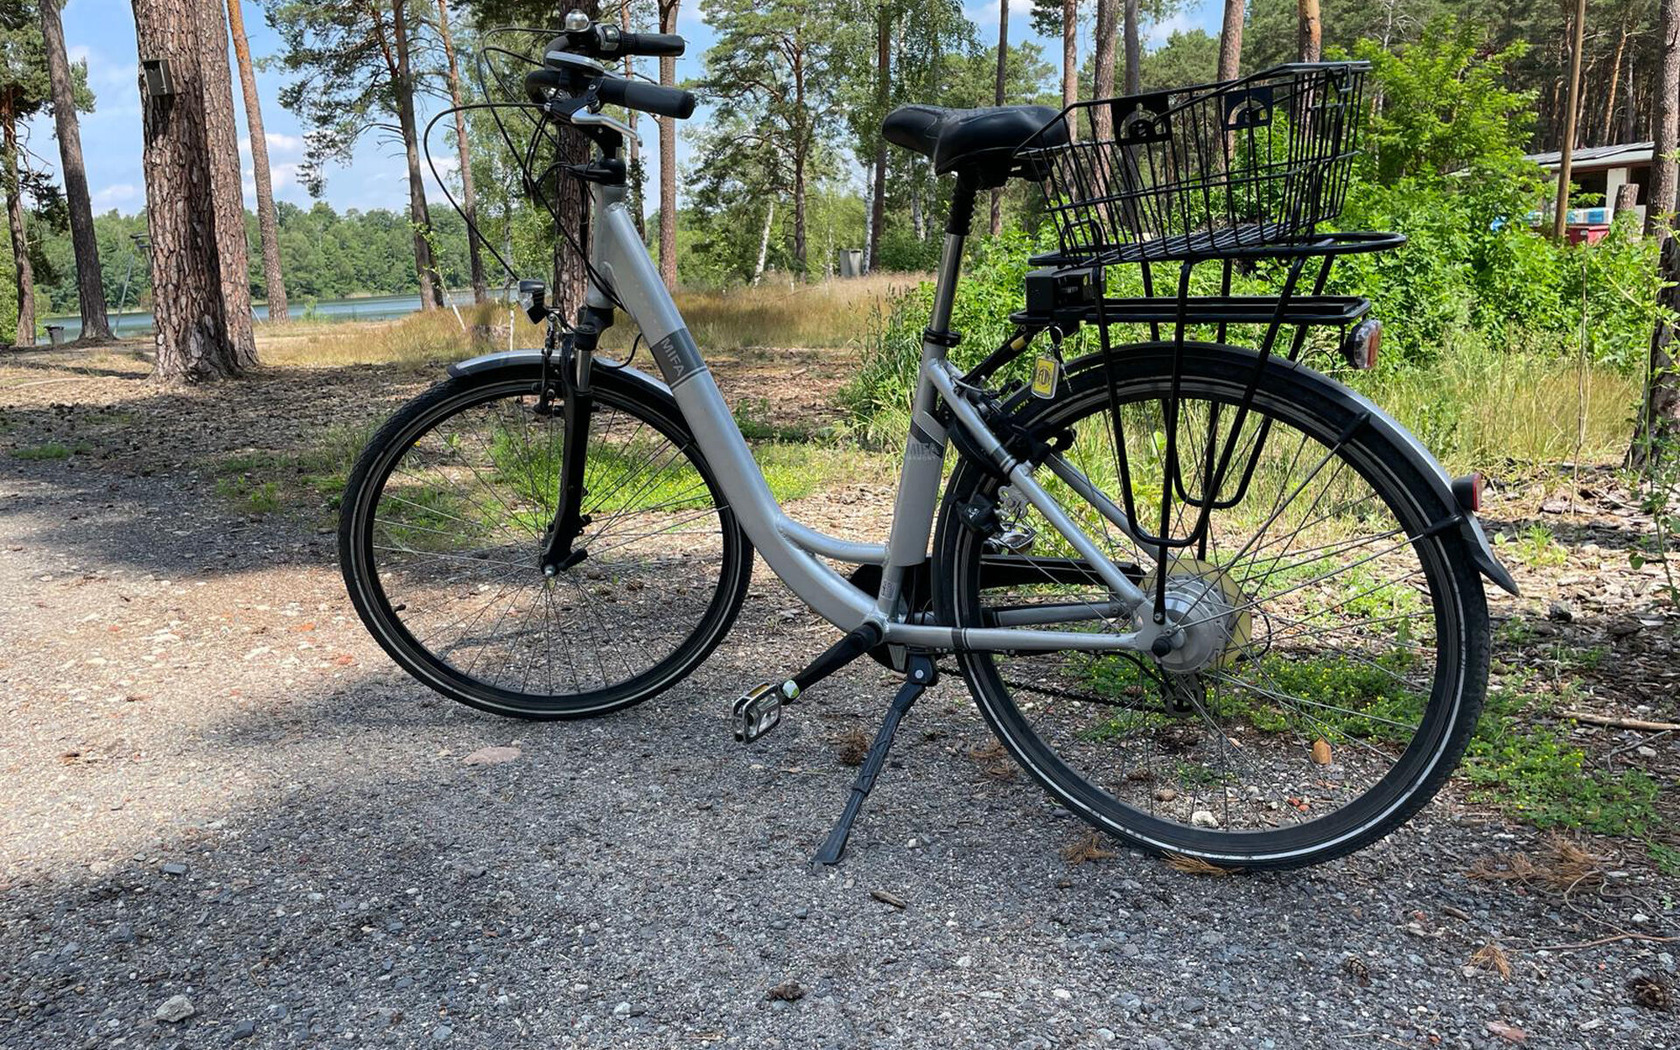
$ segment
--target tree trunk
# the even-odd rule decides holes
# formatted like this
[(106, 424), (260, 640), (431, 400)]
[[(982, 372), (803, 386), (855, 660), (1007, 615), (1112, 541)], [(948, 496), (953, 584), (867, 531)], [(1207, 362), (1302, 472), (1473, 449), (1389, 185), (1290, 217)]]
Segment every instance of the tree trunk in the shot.
[[(794, 137), (794, 255), (803, 278), (808, 277), (806, 185), (806, 169), (812, 144), (809, 128), (795, 131)], [(801, 30), (796, 26), (793, 33), (792, 59), (791, 63), (794, 91), (794, 112), (803, 120), (806, 116), (804, 51)]]
[(476, 227), (476, 202), (465, 114), (459, 109), (463, 104), (458, 64), (449, 25), (448, 0), (437, 0), (439, 15), (438, 29), (447, 64), (452, 103), (456, 110), (454, 115), (462, 189), (461, 208), (468, 229), (467, 236), (470, 276), (474, 303), (484, 303), (488, 296), (480, 242), (474, 231)]
[(3, 152), (4, 170), (0, 174), (4, 181), (5, 200), (11, 245), (14, 259), (17, 320), (13, 344), (18, 347), (34, 346), (35, 327), (33, 271), (29, 256), (27, 233), (19, 174), (16, 105), (16, 91), (8, 91), (0, 100), (0, 148)]
[(768, 248), (775, 215), (775, 201), (772, 197), (769, 203), (761, 236), (761, 240), (751, 284), (756, 286), (760, 283), (767, 264)]
[(1620, 85), (1620, 80), (1627, 41), (1631, 31), (1625, 19), (1620, 29), (1617, 46), (1613, 56), (1609, 82), (1606, 92), (1601, 127), (1601, 138), (1600, 145), (1610, 145), (1614, 142), (1615, 111)]
[[(677, 202), (676, 179), (676, 131), (673, 117), (659, 117), (658, 121), (660, 157), (660, 230), (659, 267), (661, 275), (668, 289), (675, 290), (677, 283), (677, 268), (675, 234)], [(660, 33), (674, 33), (681, 0), (657, 0)], [(659, 60), (660, 83), (669, 86), (675, 85), (675, 57), (662, 55)]]
[(274, 202), (270, 164), (259, 98), (247, 36), (243, 21), (241, 0), (227, 0), (228, 20), (241, 83), (243, 99), (250, 136), (260, 242), (263, 259), (269, 322), (285, 322), (289, 319), (288, 303), (280, 264), (277, 216)]
[[(886, 141), (877, 134), (874, 165), (869, 234), (865, 272), (876, 269), (885, 215), (885, 195), (888, 155)], [(881, 1), (877, 10), (877, 32), (876, 103), (878, 116), (885, 117), (890, 97), (889, 88), (891, 41), (891, 20), (887, 3)]]
[(218, 244), (219, 272), (227, 337), (241, 366), (257, 363), (250, 289), (249, 255), (237, 130), (228, 53), (229, 36), (222, 0), (191, 0), (200, 8), (198, 27), (202, 49), (203, 105), (209, 157), (210, 185), (217, 217), (215, 232)]
[[(558, 232), (553, 235), (554, 253), (550, 301), (566, 320), (573, 319), (584, 305), (588, 287), (587, 255), (592, 234), (584, 228), (589, 200), (588, 187), (579, 180), (564, 174), (555, 174), (552, 189), (560, 220), (568, 224), (570, 238)], [(560, 138), (566, 152), (557, 154), (555, 160), (567, 164), (584, 164), (590, 160), (592, 147), (582, 136), (570, 135)], [(568, 0), (567, 9), (580, 11), (592, 19), (597, 17), (600, 9), (599, 0)], [(576, 241), (579, 250), (572, 249), (572, 241)]]
[(419, 157), (418, 132), (414, 98), (415, 90), (405, 8), (406, 0), (390, 0), (393, 17), (392, 40), (395, 66), (392, 70), (392, 82), (407, 162), (410, 220), (414, 227), (413, 238), (422, 311), (440, 307), (444, 304), (441, 276), (432, 252), (431, 237), (432, 230)]
[[(147, 188), (147, 217), (152, 256), (153, 307), (157, 346), (156, 378), (192, 382), (238, 375), (245, 367), (228, 335), (217, 229), (220, 220), (212, 193), (211, 158), (204, 100), (202, 17), (211, 0), (133, 0), (138, 55), (142, 63), (143, 166)], [(144, 72), (145, 63), (159, 59), (168, 63), (174, 93), (153, 97)]]
[(1625, 75), (1623, 79), (1625, 102), (1622, 115), (1621, 129), (1618, 138), (1623, 144), (1637, 140), (1637, 122), (1638, 110), (1635, 80), (1635, 72), (1639, 65), (1638, 61), (1630, 61)]
[(45, 54), (50, 78), (54, 114), (76, 271), (81, 329), (80, 342), (111, 340), (100, 261), (81, 146), (71, 75), (57, 0), (39, 0)]
[(1675, 209), (1677, 166), (1673, 156), (1680, 143), (1680, 0), (1662, 0), (1658, 38), (1659, 52), (1658, 80), (1653, 99), (1653, 127), (1654, 149), (1649, 192), (1647, 196), (1645, 232), (1653, 235)]
[[(639, 110), (629, 109), (627, 113), (629, 126), (632, 132), (626, 145), (628, 152), (627, 174), (629, 183), (629, 201), (632, 206), (632, 218), (639, 237), (646, 243), (644, 170), (640, 153), (640, 144), (637, 132), (639, 124)], [(623, 32), (631, 32), (631, 0), (623, 0), (620, 7), (620, 25)], [(633, 56), (625, 55), (623, 60), (626, 79), (634, 79)]]
[[(1627, 459), (1630, 466), (1641, 467), (1653, 464), (1665, 455), (1672, 456), (1680, 453), (1674, 446), (1680, 439), (1680, 355), (1677, 351), (1675, 329), (1660, 320), (1655, 326), (1650, 347), (1645, 402)], [(1658, 303), (1670, 311), (1680, 311), (1680, 238), (1669, 235), (1664, 237), (1660, 257), (1660, 276), (1666, 286), (1659, 294)]]
[[(1117, 0), (1096, 0), (1094, 48), (1093, 98), (1104, 99), (1113, 97), (1115, 93), (1115, 37), (1118, 20)], [(1094, 135), (1098, 141), (1112, 141), (1112, 126), (1109, 106), (1092, 108)]]
[(1572, 162), (1580, 104), (1580, 84), (1586, 0), (1577, 0), (1572, 26), (1567, 104), (1564, 119), (1552, 235), (1555, 240), (1562, 240), (1566, 229)]
[[(1004, 105), (1007, 74), (1009, 1), (1000, 0), (1000, 8), (994, 101), (997, 106)], [(994, 237), (1000, 235), (1002, 225), (1001, 206), (1003, 191), (1002, 186), (991, 189), (989, 232)]]
[[(1064, 107), (1073, 105), (1078, 98), (1077, 23), (1077, 12), (1078, 0), (1062, 0), (1062, 102)], [(1070, 139), (1077, 139), (1077, 119), (1070, 119), (1066, 122)]]
[(1297, 0), (1298, 12), (1298, 53), (1301, 62), (1319, 62), (1322, 55), (1322, 37), (1319, 0)]
[(1235, 79), (1239, 73), (1242, 48), (1243, 27), (1245, 8), (1244, 0), (1225, 0), (1222, 30), (1220, 35), (1217, 80), (1222, 81)]
[(1140, 0), (1124, 0), (1124, 26), (1123, 30), (1124, 44), (1124, 93), (1129, 96), (1141, 93), (1142, 89), (1141, 81)]

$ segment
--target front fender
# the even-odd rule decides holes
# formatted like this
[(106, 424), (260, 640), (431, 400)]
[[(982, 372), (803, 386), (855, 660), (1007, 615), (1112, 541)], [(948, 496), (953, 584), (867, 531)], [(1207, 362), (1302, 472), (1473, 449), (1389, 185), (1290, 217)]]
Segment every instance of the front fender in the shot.
[[(1294, 370), (1302, 380), (1319, 387), (1327, 396), (1346, 402), (1350, 410), (1366, 415), (1366, 424), (1381, 430), (1432, 489), (1444, 514), (1454, 516), (1479, 571), (1501, 589), (1514, 596), (1521, 596), (1517, 583), (1497, 557), (1478, 519), (1470, 508), (1462, 506), (1453, 491), (1452, 480), (1443, 466), (1412, 433), (1373, 402), (1345, 385), (1304, 364), (1273, 357), (1268, 367)], [(1187, 343), (1213, 355), (1226, 355), (1232, 358), (1228, 366), (1234, 375), (1243, 375), (1242, 368), (1252, 369), (1255, 359), (1254, 351), (1222, 344)], [(1067, 371), (1071, 375), (1102, 365), (1101, 354), (1093, 354), (1068, 363)], [(1171, 341), (1115, 347), (1111, 352), (1120, 353), (1139, 350), (1172, 351)], [(1018, 397), (1025, 399), (1025, 390)]]
[[(487, 354), (451, 364), (446, 371), (452, 378), (476, 375), (502, 369), (520, 369), (540, 366), (544, 352), (538, 348), (523, 348)], [(668, 385), (659, 379), (627, 365), (605, 364), (598, 359), (592, 359), (592, 376), (613, 375), (633, 386), (642, 388), (650, 395), (670, 404), (675, 411), (675, 402)]]

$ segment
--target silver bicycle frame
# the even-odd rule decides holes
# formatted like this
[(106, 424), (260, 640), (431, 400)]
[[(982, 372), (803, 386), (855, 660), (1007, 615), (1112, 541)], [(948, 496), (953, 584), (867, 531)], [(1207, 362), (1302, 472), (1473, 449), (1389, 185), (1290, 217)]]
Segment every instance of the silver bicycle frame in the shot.
[[(637, 324), (741, 527), (770, 568), (803, 602), (843, 631), (872, 620), (882, 628), (886, 644), (923, 648), (1008, 651), (1148, 649), (1158, 632), (1150, 620), (1133, 628), (1130, 615), (1147, 597), (1072, 520), (1020, 462), (1011, 457), (960, 390), (961, 375), (946, 359), (946, 346), (929, 339), (924, 343), (910, 426), (889, 535), (886, 544), (859, 543), (833, 537), (792, 520), (778, 504), (633, 224), (623, 186), (592, 185), (595, 216), (591, 261)], [(1081, 555), (1114, 596), (1109, 602), (1017, 611), (1032, 618), (1011, 617), (1022, 624), (1101, 620), (1131, 628), (1113, 633), (1031, 630), (1015, 627), (961, 628), (908, 622), (900, 597), (905, 572), (925, 561), (940, 487), (947, 434), (934, 415), (941, 400), (978, 448), (994, 459), (1012, 485)], [(947, 233), (940, 265), (930, 332), (943, 333), (948, 329), (965, 237)], [(1051, 460), (1050, 469), (1088, 500), (1123, 532), (1133, 532), (1130, 521), (1059, 455)], [(865, 593), (826, 564), (823, 560), (883, 566), (879, 597)], [(590, 287), (588, 304), (602, 308), (612, 305), (600, 288)]]

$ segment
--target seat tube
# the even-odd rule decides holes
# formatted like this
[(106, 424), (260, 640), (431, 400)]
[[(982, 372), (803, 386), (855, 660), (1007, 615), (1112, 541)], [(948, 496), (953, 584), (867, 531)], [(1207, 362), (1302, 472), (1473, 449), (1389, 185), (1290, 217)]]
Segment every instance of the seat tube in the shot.
[(941, 367), (956, 338), (949, 329), (965, 241), (972, 219), (977, 187), (970, 175), (960, 175), (954, 193), (938, 272), (933, 310), (924, 340), (909, 429), (876, 608), (889, 621), (902, 615), (901, 600), (905, 573), (925, 562), (939, 490), (946, 444), (946, 429), (936, 420), (937, 393), (930, 379), (930, 369)]

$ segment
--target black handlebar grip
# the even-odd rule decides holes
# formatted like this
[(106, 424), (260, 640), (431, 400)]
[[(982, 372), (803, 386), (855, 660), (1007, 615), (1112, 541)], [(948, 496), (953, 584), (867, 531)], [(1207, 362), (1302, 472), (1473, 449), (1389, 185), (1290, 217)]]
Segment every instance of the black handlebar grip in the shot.
[(686, 43), (684, 38), (675, 34), (641, 33), (626, 32), (619, 35), (617, 53), (624, 55), (656, 57), (661, 56), (681, 56), (685, 53)]
[(597, 88), (597, 96), (603, 102), (657, 115), (685, 119), (693, 115), (697, 102), (696, 96), (689, 91), (615, 77), (601, 79)]

